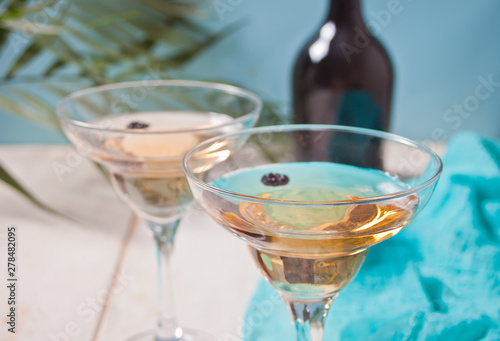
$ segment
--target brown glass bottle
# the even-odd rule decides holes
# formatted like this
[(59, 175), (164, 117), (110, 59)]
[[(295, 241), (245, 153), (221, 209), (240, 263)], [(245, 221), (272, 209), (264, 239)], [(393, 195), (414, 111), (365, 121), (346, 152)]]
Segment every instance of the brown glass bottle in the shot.
[[(296, 61), (293, 76), (293, 99), (294, 123), (331, 124), (354, 126), (387, 131), (389, 127), (390, 114), (393, 86), (393, 68), (389, 57), (384, 48), (368, 30), (362, 16), (360, 0), (331, 0), (327, 18), (317, 34), (301, 51)], [(355, 149), (353, 153), (376, 153), (376, 146), (365, 145), (363, 150)], [(357, 165), (365, 164), (355, 154), (352, 161), (347, 160), (348, 156), (343, 156), (340, 161)]]

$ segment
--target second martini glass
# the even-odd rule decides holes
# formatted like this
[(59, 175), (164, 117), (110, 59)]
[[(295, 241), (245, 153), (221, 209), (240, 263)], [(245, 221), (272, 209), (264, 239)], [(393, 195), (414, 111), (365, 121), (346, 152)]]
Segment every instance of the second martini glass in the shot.
[[(248, 244), (250, 252), (265, 278), (281, 295), (288, 306), (295, 324), (298, 341), (319, 341), (323, 339), (323, 325), (332, 302), (342, 289), (355, 277), (365, 258), (370, 247), (393, 236), (414, 219), (429, 200), (441, 171), (441, 161), (431, 150), (418, 143), (402, 137), (377, 131), (350, 127), (313, 125), (291, 125), (257, 128), (217, 137), (200, 144), (187, 153), (184, 159), (184, 167), (195, 198), (206, 212), (217, 222)], [(323, 340), (332, 340), (331, 335)]]
[(206, 340), (202, 333), (181, 328), (176, 321), (169, 269), (169, 261), (173, 246), (175, 233), (186, 206), (193, 200), (181, 166), (182, 157), (191, 147), (204, 140), (218, 135), (252, 127), (257, 121), (262, 105), (260, 99), (250, 92), (231, 86), (221, 84), (191, 81), (139, 81), (114, 84), (88, 89), (75, 93), (62, 100), (57, 108), (57, 113), (64, 131), (79, 152), (102, 165), (116, 191), (135, 212), (146, 220), (153, 233), (158, 253), (159, 283), (158, 321), (156, 329), (131, 339), (136, 340), (174, 341), (179, 340)]

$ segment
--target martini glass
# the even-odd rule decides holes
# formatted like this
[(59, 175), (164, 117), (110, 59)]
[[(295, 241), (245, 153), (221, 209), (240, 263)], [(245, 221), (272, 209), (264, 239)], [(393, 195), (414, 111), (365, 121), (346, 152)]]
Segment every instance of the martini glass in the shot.
[(201, 141), (218, 135), (252, 127), (257, 121), (262, 105), (260, 99), (250, 92), (229, 85), (192, 81), (160, 81), (156, 80), (112, 84), (79, 91), (62, 100), (57, 107), (57, 113), (63, 130), (79, 152), (101, 165), (119, 196), (140, 216), (144, 218), (153, 233), (158, 255), (159, 282), (158, 307), (158, 322), (155, 330), (132, 338), (132, 340), (151, 340), (164, 341), (209, 339), (203, 333), (181, 328), (176, 321), (169, 269), (169, 260), (173, 249), (175, 233), (186, 206), (193, 200), (180, 163), (185, 152)]
[(195, 199), (211, 218), (248, 244), (251, 255), (265, 278), (281, 295), (288, 307), (296, 328), (297, 340), (322, 340), (324, 323), (330, 306), (341, 290), (355, 277), (365, 258), (370, 247), (395, 235), (416, 217), (428, 202), (442, 169), (440, 158), (424, 145), (392, 134), (359, 128), (322, 125), (287, 125), (251, 129), (210, 139), (191, 149), (184, 158), (183, 166)]

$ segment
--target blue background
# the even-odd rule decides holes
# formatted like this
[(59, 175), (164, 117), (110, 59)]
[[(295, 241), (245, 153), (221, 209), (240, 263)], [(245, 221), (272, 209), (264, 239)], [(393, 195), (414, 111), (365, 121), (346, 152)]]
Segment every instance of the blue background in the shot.
[[(392, 57), (396, 74), (391, 131), (416, 139), (435, 140), (446, 139), (455, 132), (461, 130), (472, 130), (495, 137), (500, 137), (500, 1), (494, 0), (372, 0), (363, 2), (365, 20), (379, 30), (377, 36), (384, 44)], [(262, 98), (279, 103), (283, 112), (290, 113), (291, 72), (296, 55), (303, 45), (319, 27), (322, 22), (328, 1), (272, 0), (210, 0), (208, 9), (213, 12), (213, 25), (222, 27), (242, 18), (248, 19), (248, 24), (210, 49), (191, 63), (183, 72), (188, 78), (215, 79), (237, 84), (257, 92)], [(0, 143), (51, 143), (65, 141), (58, 134), (0, 112)], [(482, 84), (481, 80), (492, 79), (495, 83), (488, 92), (483, 86), (481, 94), (489, 98), (477, 99), (476, 88)], [(225, 12), (216, 11), (216, 2), (227, 4)], [(455, 105), (462, 105), (469, 109), (461, 117)], [(398, 7), (398, 13), (391, 14), (388, 10), (392, 6)]]

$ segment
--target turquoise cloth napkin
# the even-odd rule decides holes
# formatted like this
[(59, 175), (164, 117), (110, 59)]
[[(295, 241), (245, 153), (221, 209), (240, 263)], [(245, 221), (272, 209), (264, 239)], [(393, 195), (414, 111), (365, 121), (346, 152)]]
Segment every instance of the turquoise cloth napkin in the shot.
[[(459, 133), (450, 140), (444, 160), (444, 170), (433, 197), (420, 215), (398, 235), (372, 248), (357, 277), (340, 294), (333, 304), (326, 322), (325, 334), (330, 336), (329, 340), (353, 341), (362, 340), (451, 340), (500, 340), (500, 141), (491, 140), (472, 133)], [(260, 341), (295, 340), (295, 331), (285, 306), (274, 289), (263, 280), (258, 285), (247, 311), (241, 337), (247, 341)]]

